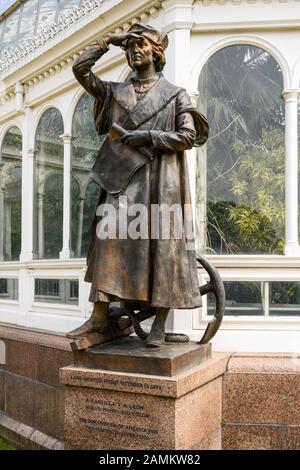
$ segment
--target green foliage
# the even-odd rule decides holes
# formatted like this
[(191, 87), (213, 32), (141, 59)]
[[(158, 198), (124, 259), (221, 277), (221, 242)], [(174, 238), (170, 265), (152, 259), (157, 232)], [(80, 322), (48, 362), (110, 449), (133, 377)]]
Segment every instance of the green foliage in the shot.
[(16, 450), (16, 449), (6, 442), (4, 440), (0, 439), (0, 450)]
[(208, 234), (210, 245), (218, 252), (254, 254), (263, 253), (283, 252), (283, 242), (282, 238), (278, 237), (271, 221), (267, 217), (263, 217), (258, 211), (247, 206), (230, 201), (217, 201), (208, 203)]
[(63, 174), (56, 173), (51, 175), (46, 182), (44, 192), (43, 212), (44, 218), (43, 216), (45, 239), (45, 247), (44, 258), (59, 258), (59, 251), (62, 249), (63, 233)]
[(22, 148), (22, 135), (20, 130), (18, 127), (12, 126), (7, 132), (3, 140), (1, 152), (2, 151), (3, 155), (6, 152), (10, 149), (15, 155), (20, 156), (21, 156)]
[(74, 257), (85, 257), (87, 253), (91, 234), (92, 222), (95, 213), (99, 192), (99, 187), (95, 182), (91, 181), (88, 184), (85, 190), (84, 201), (82, 224), (82, 228), (80, 246), (77, 246), (78, 241), (79, 221), (80, 205), (81, 203), (79, 186), (75, 178), (73, 176), (71, 187), (71, 245)]
[(238, 122), (238, 132), (241, 137), (260, 136), (262, 128), (271, 129), (274, 125), (281, 126), (283, 119), (283, 104), (281, 98), (281, 92), (283, 88), (283, 82), (282, 73), (277, 62), (265, 50), (249, 45), (236, 45), (224, 48), (216, 53), (209, 59), (200, 76), (199, 89), (204, 91), (207, 103), (209, 122), (216, 131), (223, 131), (236, 118)]
[(11, 253), (9, 257), (7, 253), (5, 253), (5, 259), (18, 260), (20, 255), (21, 247), (21, 180), (22, 182), (21, 166), (15, 166), (9, 172), (8, 170), (5, 183), (6, 185), (6, 204), (10, 204), (11, 222)]
[(81, 165), (85, 165), (88, 170), (90, 170), (96, 158), (104, 138), (103, 136), (99, 136), (96, 131), (93, 119), (93, 103), (94, 99), (87, 93), (84, 93), (77, 104), (73, 119), (72, 134), (75, 138), (73, 142), (73, 151), (72, 155), (73, 159), (73, 164), (79, 163)]
[[(232, 171), (228, 178), (230, 185), (230, 191), (237, 201), (211, 201), (208, 205), (208, 214), (210, 238), (213, 247), (224, 244), (227, 252), (260, 253), (282, 253), (284, 244), (284, 222), (285, 218), (284, 195), (284, 135), (282, 131), (274, 130), (269, 131), (263, 130), (260, 143), (244, 142), (238, 139), (232, 146), (232, 150), (239, 163)], [(218, 238), (224, 241), (218, 242)]]
[(18, 260), (21, 249), (21, 188), (22, 174), (21, 165), (22, 135), (18, 127), (11, 127), (7, 132), (3, 140), (0, 155), (0, 186), (4, 191), (4, 207), (8, 209), (8, 214), (10, 214), (10, 228), (5, 226), (8, 222), (4, 214), (1, 222), (4, 226), (4, 234), (8, 228), (10, 232), (10, 236), (8, 245), (4, 240), (4, 260)]
[[(99, 186), (92, 181), (88, 182), (88, 174), (92, 167), (97, 157), (100, 148), (104, 140), (105, 136), (99, 136), (96, 131), (93, 119), (93, 99), (88, 93), (84, 93), (77, 104), (73, 119), (72, 134), (75, 138), (72, 144), (72, 170), (73, 174), (71, 188), (71, 243), (72, 251), (75, 257), (82, 257), (86, 256), (91, 233), (91, 226), (98, 199)], [(75, 178), (76, 170), (85, 173), (86, 179), (81, 195), (78, 182)], [(79, 227), (80, 220), (80, 204), (84, 203), (82, 218), (82, 227)], [(78, 232), (81, 232), (81, 240), (78, 239)]]
[(271, 299), (270, 304), (289, 304), (300, 305), (300, 284), (293, 282), (274, 282), (272, 284)]
[(238, 140), (232, 145), (232, 149), (240, 163), (234, 168), (229, 178), (232, 188), (232, 192), (239, 202), (228, 208), (227, 213), (229, 221), (233, 223), (246, 246), (253, 247), (260, 251), (282, 253), (284, 242), (284, 229), (285, 213), (284, 196), (285, 178), (284, 173), (285, 169), (284, 162), (284, 132), (276, 129), (268, 131), (264, 129), (260, 141), (256, 143)]
[(238, 45), (227, 47), (219, 51), (209, 59), (201, 74), (199, 86), (202, 106), (210, 124), (210, 135), (207, 146), (207, 187), (198, 189), (198, 202), (203, 200), (202, 192), (206, 190), (207, 196), (208, 244), (214, 252), (224, 253), (282, 253), (284, 240), (284, 113), (281, 92), (283, 86), (282, 73), (277, 63), (266, 51), (251, 45)]

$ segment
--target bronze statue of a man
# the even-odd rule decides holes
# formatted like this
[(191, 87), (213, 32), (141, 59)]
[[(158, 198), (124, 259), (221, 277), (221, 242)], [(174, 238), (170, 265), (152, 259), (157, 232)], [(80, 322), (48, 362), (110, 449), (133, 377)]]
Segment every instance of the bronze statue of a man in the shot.
[[(187, 247), (191, 237), (183, 231), (181, 237), (172, 237), (172, 226), (171, 237), (151, 236), (152, 217), (151, 207), (155, 205), (180, 206), (183, 218), (187, 216), (184, 207), (191, 207), (186, 150), (204, 144), (207, 139), (208, 129), (207, 121), (191, 103), (189, 96), (185, 90), (168, 82), (162, 75), (168, 38), (148, 25), (134, 24), (126, 34), (108, 34), (89, 47), (76, 61), (73, 66), (74, 75), (79, 82), (94, 98), (94, 120), (98, 134), (108, 134), (102, 146), (90, 176), (101, 188), (98, 204), (111, 205), (118, 214), (122, 210), (125, 200), (128, 208), (127, 223), (131, 221), (130, 208), (137, 203), (147, 208), (148, 235), (138, 238), (120, 236), (120, 226), (116, 237), (98, 237), (98, 231), (100, 218), (98, 210), (93, 223), (93, 231), (87, 258), (87, 269), (85, 280), (91, 284), (90, 301), (94, 303), (93, 315), (82, 326), (70, 332), (67, 337), (76, 338), (96, 331), (101, 332), (107, 328), (107, 312), (111, 301), (132, 301), (155, 308), (156, 315), (147, 342), (147, 346), (158, 347), (164, 343), (166, 318), (170, 309), (190, 309), (201, 306), (201, 298), (199, 290), (195, 252)], [(135, 75), (122, 83), (104, 81), (92, 73), (91, 68), (109, 49), (110, 45), (118, 46), (125, 50), (128, 62)]]

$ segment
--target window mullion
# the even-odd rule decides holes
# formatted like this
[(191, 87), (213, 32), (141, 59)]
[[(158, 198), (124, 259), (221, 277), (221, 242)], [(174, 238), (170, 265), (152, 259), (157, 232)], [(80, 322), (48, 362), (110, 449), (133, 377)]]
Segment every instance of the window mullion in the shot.
[(285, 100), (286, 129), (285, 134), (285, 219), (285, 254), (289, 256), (294, 256), (299, 254), (298, 234), (298, 127), (298, 90), (286, 90), (282, 93)]
[(70, 251), (70, 219), (71, 197), (71, 155), (72, 147), (71, 149), (72, 137), (70, 134), (63, 134), (60, 136), (63, 140), (64, 144), (64, 177), (63, 200), (63, 246), (60, 255), (60, 259), (69, 259), (71, 254)]

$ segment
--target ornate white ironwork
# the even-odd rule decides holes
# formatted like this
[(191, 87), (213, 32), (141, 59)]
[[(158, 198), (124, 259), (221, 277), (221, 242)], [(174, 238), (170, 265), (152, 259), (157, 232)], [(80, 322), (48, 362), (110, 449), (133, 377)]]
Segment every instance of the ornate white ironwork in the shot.
[(66, 13), (67, 12), (62, 13), (57, 24), (55, 21), (46, 28), (43, 28), (41, 32), (30, 40), (22, 43), (18, 45), (13, 53), (4, 50), (4, 57), (0, 61), (0, 73), (2, 72), (29, 54), (33, 51), (47, 42), (62, 32), (94, 10), (102, 5), (106, 0), (84, 0), (80, 8), (76, 5), (70, 12)]

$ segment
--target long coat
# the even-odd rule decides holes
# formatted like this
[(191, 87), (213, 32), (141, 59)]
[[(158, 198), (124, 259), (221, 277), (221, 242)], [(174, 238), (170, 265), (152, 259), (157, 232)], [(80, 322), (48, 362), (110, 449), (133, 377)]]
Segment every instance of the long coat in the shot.
[[(206, 120), (197, 109), (192, 106), (189, 96), (184, 89), (174, 86), (161, 76), (141, 100), (137, 101), (131, 78), (123, 83), (105, 82), (91, 72), (92, 65), (107, 51), (97, 45), (92, 45), (74, 62), (73, 71), (76, 78), (95, 99), (94, 108), (94, 119), (98, 134), (105, 134), (109, 132), (113, 123), (118, 123), (128, 130), (148, 130), (151, 137), (150, 149), (154, 157), (151, 161), (145, 157), (136, 149), (126, 146), (119, 141), (112, 141), (107, 136), (89, 177), (98, 183), (101, 189), (99, 203), (112, 204), (118, 217), (126, 200), (128, 211), (135, 204), (141, 204), (147, 208), (148, 235), (137, 239), (121, 236), (117, 225), (117, 237), (100, 239), (98, 235), (102, 223), (108, 219), (103, 215), (95, 215), (87, 259), (87, 269), (85, 280), (92, 284), (90, 301), (122, 299), (146, 302), (149, 306), (182, 309), (201, 307), (195, 252), (193, 248), (193, 233), (186, 233), (184, 225), (181, 237), (174, 237), (174, 220), (171, 216), (171, 237), (165, 238), (162, 234), (160, 225), (154, 239), (150, 232), (154, 224), (154, 219), (150, 212), (153, 204), (181, 207), (182, 220), (191, 222), (192, 216), (186, 150), (196, 145), (202, 145), (207, 139), (208, 126)], [(133, 221), (132, 216), (127, 215), (127, 222)]]

